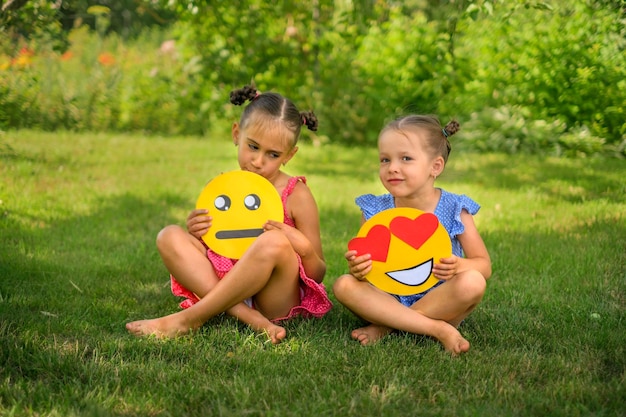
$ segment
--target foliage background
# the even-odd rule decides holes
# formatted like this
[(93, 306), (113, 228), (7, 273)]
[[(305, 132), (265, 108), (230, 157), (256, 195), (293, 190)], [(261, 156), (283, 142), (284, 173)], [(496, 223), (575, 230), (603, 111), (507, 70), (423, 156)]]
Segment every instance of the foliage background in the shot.
[(0, 16), (0, 27), (7, 35), (0, 42), (0, 129), (26, 128), (140, 132), (167, 135), (183, 134), (202, 135), (232, 122), (238, 114), (227, 101), (230, 90), (254, 81), (261, 91), (276, 90), (293, 99), (300, 108), (314, 108), (322, 123), (318, 135), (308, 137), (318, 143), (373, 144), (382, 125), (392, 117), (409, 112), (440, 114), (443, 123), (454, 117), (463, 125), (454, 147), (483, 151), (526, 152), (573, 156), (600, 155), (626, 156), (626, 57), (625, 2), (604, 0), (500, 1), (472, 0), (411, 0), (402, 2), (373, 0), (261, 1), (106, 1), (73, 0), (52, 2), (34, 0), (15, 10), (4, 10)]

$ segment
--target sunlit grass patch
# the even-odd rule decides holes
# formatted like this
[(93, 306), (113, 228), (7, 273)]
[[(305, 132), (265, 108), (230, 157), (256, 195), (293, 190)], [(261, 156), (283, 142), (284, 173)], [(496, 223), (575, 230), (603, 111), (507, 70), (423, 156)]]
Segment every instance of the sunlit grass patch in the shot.
[[(96, 415), (408, 415), (510, 415), (617, 416), (622, 414), (625, 387), (626, 352), (623, 328), (626, 308), (626, 240), (624, 180), (626, 168), (620, 160), (563, 160), (522, 156), (454, 154), (438, 186), (473, 197), (482, 207), (476, 219), (493, 261), (494, 271), (481, 306), (459, 328), (472, 345), (469, 353), (454, 360), (431, 338), (397, 332), (366, 349), (350, 339), (350, 331), (363, 323), (338, 303), (322, 320), (297, 319), (285, 324), (289, 337), (278, 346), (230, 317), (218, 316), (190, 335), (171, 340), (131, 337), (123, 327), (127, 321), (176, 312), (180, 300), (170, 294), (168, 274), (155, 249), (155, 236), (165, 224), (182, 224), (204, 184), (217, 173), (237, 168), (235, 150), (227, 134), (206, 138), (151, 138), (129, 135), (22, 132), (8, 132), (0, 137), (0, 372), (0, 414), (19, 416)], [(304, 144), (285, 170), (292, 175), (305, 175), (318, 201), (328, 272), (325, 281), (327, 288), (347, 269), (343, 257), (347, 242), (359, 228), (360, 214), (353, 201), (359, 194), (384, 192), (378, 181), (376, 150)]]

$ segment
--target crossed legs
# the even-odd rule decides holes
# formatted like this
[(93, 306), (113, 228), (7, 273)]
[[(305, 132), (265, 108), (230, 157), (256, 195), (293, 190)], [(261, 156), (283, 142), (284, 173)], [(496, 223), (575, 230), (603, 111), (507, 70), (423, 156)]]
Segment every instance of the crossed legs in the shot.
[(365, 281), (360, 281), (348, 274), (338, 278), (333, 287), (334, 294), (339, 301), (358, 316), (369, 322), (370, 325), (354, 330), (351, 337), (364, 345), (373, 343), (390, 333), (394, 329), (435, 337), (446, 350), (456, 355), (469, 350), (469, 342), (463, 338), (456, 328), (481, 300), (486, 287), (485, 280), (478, 271), (467, 271), (457, 275), (431, 291), (409, 308), (401, 304), (392, 296), (378, 289)]
[[(272, 323), (271, 319), (287, 315), (291, 308), (299, 304), (299, 265), (291, 244), (280, 231), (268, 231), (259, 236), (233, 268), (222, 280), (218, 279), (209, 260), (206, 258), (204, 246), (196, 239), (179, 226), (169, 226), (162, 230), (157, 238), (157, 246), (165, 265), (183, 286), (196, 294), (200, 299), (196, 304), (184, 310), (159, 318), (128, 323), (126, 327), (130, 333), (140, 336), (145, 335), (154, 335), (158, 337), (176, 337), (198, 328), (209, 319), (225, 311), (257, 330), (265, 331), (274, 343), (280, 342), (286, 335), (285, 329)], [(255, 309), (252, 309), (241, 301), (250, 297), (254, 297)]]

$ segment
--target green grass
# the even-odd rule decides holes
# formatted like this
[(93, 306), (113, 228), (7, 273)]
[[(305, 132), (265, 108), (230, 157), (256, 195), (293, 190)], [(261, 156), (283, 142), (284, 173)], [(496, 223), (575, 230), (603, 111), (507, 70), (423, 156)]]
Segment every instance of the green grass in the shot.
[[(205, 139), (18, 131), (0, 134), (0, 415), (15, 416), (441, 416), (623, 416), (626, 393), (626, 163), (622, 160), (570, 160), (523, 156), (452, 154), (450, 164), (438, 183), (449, 191), (468, 194), (483, 205), (476, 221), (492, 256), (494, 273), (483, 302), (460, 329), (473, 346), (468, 354), (453, 360), (430, 338), (404, 334), (393, 335), (366, 349), (349, 339), (349, 331), (362, 323), (339, 304), (321, 320), (295, 320), (287, 323), (288, 338), (277, 347), (229, 317), (216, 317), (194, 335), (174, 340), (137, 339), (125, 333), (126, 321), (176, 312), (178, 300), (169, 293), (168, 276), (155, 249), (154, 238), (163, 225), (183, 222), (205, 182), (219, 172), (236, 168), (236, 155), (228, 134)], [(328, 266), (327, 287), (346, 269), (343, 258), (346, 242), (357, 232), (360, 214), (353, 201), (358, 194), (384, 192), (377, 179), (376, 150), (329, 146), (317, 147), (304, 143), (286, 171), (306, 175), (320, 207), (323, 238)]]

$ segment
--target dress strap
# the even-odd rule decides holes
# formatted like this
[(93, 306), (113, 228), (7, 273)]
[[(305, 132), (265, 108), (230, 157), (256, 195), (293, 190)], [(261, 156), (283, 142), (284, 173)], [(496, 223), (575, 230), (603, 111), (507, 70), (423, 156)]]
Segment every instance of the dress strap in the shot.
[(306, 185), (306, 178), (303, 176), (294, 176), (289, 179), (287, 184), (282, 193), (281, 198), (284, 214), (284, 220), (285, 224), (292, 226), (296, 226), (294, 220), (289, 217), (287, 210), (287, 206), (286, 202), (288, 197), (293, 191), (298, 182), (301, 181)]
[(282, 193), (281, 199), (284, 206), (286, 203), (286, 201), (288, 197), (293, 191), (298, 182), (301, 181), (305, 184), (306, 184), (306, 178), (303, 176), (294, 176), (289, 179), (287, 184)]

